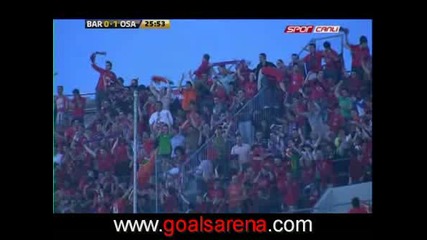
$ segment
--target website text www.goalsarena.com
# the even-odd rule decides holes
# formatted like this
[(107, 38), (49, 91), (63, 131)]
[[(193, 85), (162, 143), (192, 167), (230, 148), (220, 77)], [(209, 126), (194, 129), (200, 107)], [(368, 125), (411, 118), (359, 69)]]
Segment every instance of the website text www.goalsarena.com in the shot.
[(162, 233), (167, 237), (171, 237), (178, 233), (226, 233), (230, 232), (241, 233), (246, 233), (250, 232), (257, 233), (273, 232), (277, 233), (302, 232), (312, 232), (312, 221), (308, 219), (292, 220), (285, 220), (279, 219), (275, 220), (270, 228), (268, 228), (266, 220), (261, 218), (259, 219), (218, 219), (214, 220), (201, 216), (200, 218), (186, 219), (169, 219), (161, 221), (159, 220), (113, 220), (116, 232)]

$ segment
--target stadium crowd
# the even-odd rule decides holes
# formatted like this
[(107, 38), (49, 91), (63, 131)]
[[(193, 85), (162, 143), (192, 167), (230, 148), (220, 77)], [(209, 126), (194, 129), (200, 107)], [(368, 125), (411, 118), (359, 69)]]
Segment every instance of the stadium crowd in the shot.
[[(289, 64), (280, 59), (275, 64), (269, 61), (266, 54), (260, 53), (258, 65), (252, 70), (245, 60), (212, 63), (208, 54), (203, 55), (201, 65), (193, 72), (183, 74), (176, 88), (172, 87), (173, 81), (160, 76), (153, 76), (150, 86), (139, 85), (138, 79), (133, 79), (128, 87), (113, 71), (113, 64), (109, 60), (102, 69), (96, 63), (96, 56), (106, 54), (98, 51), (90, 56), (92, 67), (100, 74), (96, 90), (96, 113), (90, 118), (85, 111), (87, 101), (76, 88), (71, 99), (67, 97), (62, 86), (58, 86), (55, 98), (55, 120), (54, 179), (55, 213), (132, 213), (133, 194), (138, 194), (138, 213), (162, 212), (239, 213), (293, 212), (303, 208), (311, 208), (328, 187), (370, 181), (372, 157), (372, 97), (371, 58), (366, 37), (361, 37), (358, 45), (348, 43), (348, 30), (344, 29), (345, 38), (344, 45), (352, 54), (351, 72), (345, 72), (342, 56), (335, 51), (329, 42), (323, 42), (323, 50), (313, 42), (306, 46), (307, 54), (301, 59), (294, 53)], [(133, 192), (133, 103), (134, 91), (138, 92), (137, 155), (138, 163), (138, 192)]]

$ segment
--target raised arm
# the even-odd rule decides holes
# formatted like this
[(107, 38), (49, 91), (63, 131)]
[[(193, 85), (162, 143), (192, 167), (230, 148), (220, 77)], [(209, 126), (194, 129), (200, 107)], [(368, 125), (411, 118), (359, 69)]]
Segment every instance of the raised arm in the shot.
[(314, 147), (316, 150), (321, 142), (322, 138), (322, 137), (319, 133), (319, 136), (315, 143), (314, 142)]
[(302, 88), (299, 90), (299, 94), (300, 92), (303, 98), (308, 98), (308, 97), (304, 92)]
[(114, 154), (114, 152), (118, 144), (118, 140), (120, 139), (117, 138), (114, 143), (112, 148), (111, 149), (111, 154)]
[(229, 135), (231, 129), (232, 123), (233, 122), (229, 122), (226, 130), (226, 134)]
[(350, 46), (348, 39), (348, 32), (345, 32), (344, 41), (344, 47), (348, 49), (351, 49)]
[(241, 70), (239, 67), (236, 72), (236, 73), (238, 77), (241, 81), (244, 81), (244, 78), (241, 74)]
[(305, 142), (305, 138), (302, 132), (301, 127), (300, 129), (299, 127), (298, 132), (301, 142), (300, 146), (301, 145), (302, 146)]
[(155, 88), (153, 80), (150, 84), (149, 88), (150, 90), (157, 99), (159, 98), (159, 93), (157, 89)]
[[(185, 77), (185, 74), (183, 73), (180, 80), (178, 84), (178, 90), (181, 91), (182, 91), (182, 83)], [(189, 75), (191, 76), (191, 71), (189, 71)]]
[(320, 112), (321, 110), (321, 108), (317, 102), (313, 101), (313, 104), (316, 110), (316, 112)]
[(212, 86), (210, 87), (210, 91), (212, 94), (217, 86), (217, 80), (214, 80)]
[(194, 80), (193, 75), (194, 74), (190, 69), (189, 74), (189, 78), (192, 82)]
[(170, 111), (167, 111), (167, 117), (169, 121), (171, 127), (173, 125), (174, 121), (172, 115)]
[(91, 149), (85, 144), (83, 146), (88, 153), (93, 157), (96, 157), (96, 155), (95, 151), (94, 151)]
[(341, 97), (340, 96), (340, 91), (339, 93), (341, 85), (343, 84), (343, 80), (341, 80), (337, 85), (335, 88), (334, 93), (337, 98)]
[(97, 52), (95, 52), (94, 54), (93, 52), (90, 58), (91, 62), (91, 65), (96, 71), (101, 72), (105, 70), (96, 65), (95, 60), (96, 62), (96, 55), (101, 53)]
[(190, 203), (181, 192), (180, 196), (182, 200), (185, 204), (189, 205)]
[(171, 96), (171, 92), (172, 80), (171, 82), (168, 78), (168, 81), (166, 93), (166, 96), (169, 100)]
[(261, 175), (261, 173), (260, 171), (253, 181), (254, 184), (257, 183)]
[(202, 144), (203, 136), (201, 128), (197, 129), (199, 130), (198, 133), (199, 131), (198, 145), (199, 146), (203, 145)]

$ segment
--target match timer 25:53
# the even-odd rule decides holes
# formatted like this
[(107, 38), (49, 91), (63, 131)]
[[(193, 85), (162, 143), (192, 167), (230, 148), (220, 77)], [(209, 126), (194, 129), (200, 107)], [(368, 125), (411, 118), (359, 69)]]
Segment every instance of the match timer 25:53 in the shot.
[(124, 29), (136, 29), (140, 28), (141, 29), (169, 29), (171, 24), (169, 20), (160, 20), (156, 19), (150, 20), (146, 19), (142, 20), (129, 20), (109, 19), (102, 20), (85, 20), (85, 28), (92, 29), (111, 29), (115, 28)]

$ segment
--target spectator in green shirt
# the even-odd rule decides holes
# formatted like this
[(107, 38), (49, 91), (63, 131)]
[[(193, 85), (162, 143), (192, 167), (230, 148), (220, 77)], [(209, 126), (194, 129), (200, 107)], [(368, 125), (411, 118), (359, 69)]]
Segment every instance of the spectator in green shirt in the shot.
[(345, 89), (341, 89), (341, 86), (343, 83), (342, 79), (337, 85), (335, 89), (335, 96), (337, 97), (339, 105), (341, 112), (341, 114), (346, 120), (351, 118), (351, 111), (353, 106), (353, 102), (349, 95), (347, 90)]
[(172, 151), (172, 147), (171, 142), (172, 134), (169, 132), (169, 128), (166, 124), (161, 127), (161, 130), (158, 135), (157, 139), (159, 146), (158, 155), (163, 159), (170, 159), (170, 158)]

